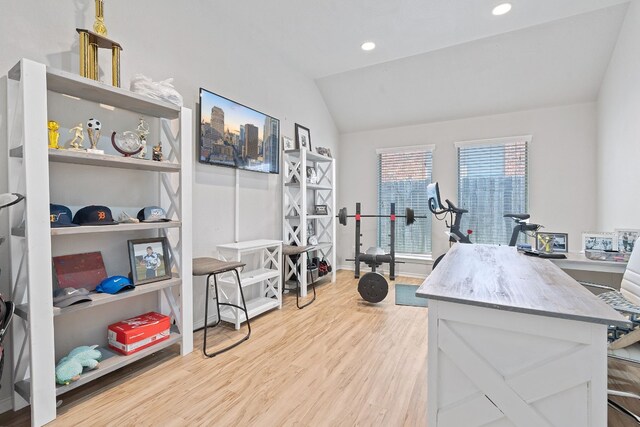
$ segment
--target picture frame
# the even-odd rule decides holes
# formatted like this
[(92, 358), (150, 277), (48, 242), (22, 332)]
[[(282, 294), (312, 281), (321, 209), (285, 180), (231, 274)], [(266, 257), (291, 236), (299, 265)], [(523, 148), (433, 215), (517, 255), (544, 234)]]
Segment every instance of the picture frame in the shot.
[(291, 138), (287, 136), (282, 136), (283, 144), (283, 150), (286, 151), (290, 150), (294, 150), (298, 147), (297, 146), (296, 142)]
[[(568, 253), (568, 233), (542, 232), (537, 232), (535, 238), (537, 251), (544, 251), (544, 241), (546, 237), (553, 238), (553, 242), (551, 246), (551, 252), (558, 253)], [(545, 237), (541, 238), (538, 237)]]
[(307, 166), (306, 169), (306, 177), (307, 183), (311, 184), (315, 184), (314, 185), (318, 183), (318, 176), (316, 170), (313, 166)]
[(323, 147), (318, 147), (317, 146), (316, 151), (319, 155), (327, 156), (325, 157), (332, 158), (331, 150), (329, 148)]
[(613, 232), (586, 232), (582, 234), (582, 245), (581, 252), (585, 252), (586, 250), (607, 251), (614, 251), (618, 249), (617, 235)]
[(307, 128), (295, 122), (295, 140), (298, 148), (300, 149), (304, 148), (310, 151), (312, 151), (310, 136), (310, 130)]
[(617, 247), (619, 252), (626, 253), (631, 253), (634, 247), (636, 242), (640, 236), (640, 229), (620, 229), (616, 228), (614, 231), (616, 235), (617, 239)]
[(128, 240), (129, 257), (132, 277), (132, 283), (136, 286), (168, 279), (172, 277), (171, 268), (171, 260), (169, 254), (169, 244), (166, 237)]
[(328, 215), (328, 206), (326, 205), (314, 205), (314, 214), (317, 215)]

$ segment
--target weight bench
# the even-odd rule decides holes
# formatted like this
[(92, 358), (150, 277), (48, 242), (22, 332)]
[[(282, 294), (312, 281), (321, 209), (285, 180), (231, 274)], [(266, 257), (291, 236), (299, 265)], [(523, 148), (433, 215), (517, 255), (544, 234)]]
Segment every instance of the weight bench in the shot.
[[(251, 334), (251, 327), (238, 269), (244, 267), (244, 263), (233, 261), (229, 262), (209, 257), (193, 258), (193, 276), (207, 276), (206, 281), (206, 288), (204, 326), (203, 352), (206, 357), (213, 357), (229, 350), (248, 340)], [(247, 333), (243, 338), (236, 342), (212, 353), (207, 353), (207, 331), (209, 327), (215, 327), (219, 325), (221, 321), (220, 308), (221, 305), (235, 308), (244, 312), (248, 329)], [(218, 274), (226, 273), (231, 271), (235, 272), (239, 291), (242, 303), (242, 307), (232, 303), (219, 301), (219, 296), (217, 278)], [(211, 276), (214, 280), (215, 297), (217, 312), (217, 321), (213, 324), (208, 326), (209, 292)]]
[[(640, 239), (635, 244), (622, 280), (620, 291), (607, 286), (586, 282), (580, 282), (583, 286), (607, 291), (597, 296), (628, 319), (633, 326), (629, 328), (610, 326), (608, 333), (608, 357), (640, 367), (640, 248)], [(608, 399), (610, 406), (634, 419), (636, 422), (640, 423), (640, 416), (631, 412), (620, 404)], [(608, 395), (640, 399), (639, 395), (619, 391), (608, 390)]]
[(310, 251), (314, 249), (314, 246), (299, 246), (284, 244), (282, 245), (283, 261), (283, 276), (282, 280), (283, 284), (283, 290), (291, 291), (295, 290), (296, 294), (296, 304), (299, 309), (305, 308), (316, 300), (316, 291), (315, 282), (310, 283), (313, 290), (313, 298), (305, 304), (300, 305), (300, 283), (299, 272), (296, 267), (296, 263), (293, 263), (293, 269), (295, 270), (296, 284), (295, 288), (286, 288), (287, 273), (286, 275), (287, 257), (299, 255)]

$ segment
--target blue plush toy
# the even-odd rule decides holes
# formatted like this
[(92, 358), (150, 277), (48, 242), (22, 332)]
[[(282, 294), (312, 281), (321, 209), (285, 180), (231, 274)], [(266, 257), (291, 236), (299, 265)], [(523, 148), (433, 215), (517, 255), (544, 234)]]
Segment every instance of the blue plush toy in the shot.
[(102, 357), (101, 351), (95, 349), (99, 346), (95, 345), (93, 346), (81, 346), (74, 349), (66, 356), (61, 359), (58, 363), (55, 370), (56, 378), (56, 383), (66, 385), (73, 381), (78, 380), (84, 368), (93, 369), (97, 368)]

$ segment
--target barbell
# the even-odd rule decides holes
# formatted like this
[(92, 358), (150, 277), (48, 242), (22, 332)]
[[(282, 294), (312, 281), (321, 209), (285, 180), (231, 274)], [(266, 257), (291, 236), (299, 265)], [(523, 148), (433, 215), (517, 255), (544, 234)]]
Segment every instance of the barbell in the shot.
[[(405, 218), (405, 222), (408, 227), (413, 224), (417, 218), (424, 219), (428, 216), (416, 216), (412, 208), (405, 208), (405, 215), (395, 215), (395, 218)], [(337, 217), (341, 225), (346, 226), (347, 224), (347, 218), (355, 218), (359, 215), (349, 215), (345, 206), (339, 210)], [(360, 214), (359, 217), (362, 218), (390, 218), (391, 220), (391, 215), (376, 215)]]

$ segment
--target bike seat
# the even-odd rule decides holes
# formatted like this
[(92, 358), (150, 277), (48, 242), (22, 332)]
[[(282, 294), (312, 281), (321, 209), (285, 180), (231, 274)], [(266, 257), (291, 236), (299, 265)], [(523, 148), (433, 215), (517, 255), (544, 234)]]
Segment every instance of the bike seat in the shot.
[(515, 220), (525, 220), (530, 218), (530, 215), (528, 214), (504, 214), (503, 217), (507, 218), (511, 218)]

